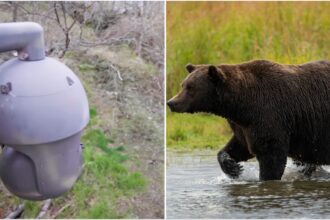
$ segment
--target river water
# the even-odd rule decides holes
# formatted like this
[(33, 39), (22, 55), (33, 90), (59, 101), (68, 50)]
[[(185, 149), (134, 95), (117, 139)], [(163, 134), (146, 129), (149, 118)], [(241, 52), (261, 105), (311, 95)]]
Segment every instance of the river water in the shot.
[(281, 181), (273, 181), (261, 182), (258, 180), (259, 170), (258, 163), (254, 161), (241, 163), (245, 169), (239, 179), (233, 180), (229, 178), (221, 171), (216, 158), (216, 152), (206, 151), (189, 153), (183, 153), (167, 152), (167, 187), (166, 195), (167, 209), (166, 207), (167, 218), (330, 218), (330, 167), (324, 166), (316, 171), (309, 179), (305, 177), (298, 171), (302, 169), (295, 166), (289, 158), (289, 160), (284, 174)]

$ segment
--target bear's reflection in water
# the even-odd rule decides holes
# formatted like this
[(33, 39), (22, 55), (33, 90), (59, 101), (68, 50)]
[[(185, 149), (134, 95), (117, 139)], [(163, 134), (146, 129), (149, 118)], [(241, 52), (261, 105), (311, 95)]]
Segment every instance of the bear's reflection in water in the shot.
[(328, 206), (328, 199), (330, 195), (329, 188), (330, 190), (330, 182), (320, 181), (297, 181), (289, 182), (271, 181), (258, 184), (245, 184), (243, 187), (241, 184), (237, 185), (233, 184), (224, 186), (223, 189), (228, 193), (227, 196), (233, 198), (232, 204), (233, 208), (247, 213), (253, 213), (257, 210), (269, 210), (270, 213), (282, 208), (284, 212), (293, 212), (298, 208), (303, 215), (304, 209), (308, 209), (312, 206), (318, 204), (317, 206), (320, 210), (317, 211), (325, 210), (329, 211)]
[(244, 170), (241, 176), (237, 179), (229, 179), (220, 169), (215, 157), (211, 156), (201, 158), (197, 156), (189, 155), (177, 157), (178, 159), (170, 160), (177, 155), (170, 155), (169, 163), (167, 169), (167, 217), (170, 218), (323, 218), (328, 216), (330, 212), (329, 200), (330, 196), (330, 171), (329, 167), (318, 168), (310, 177), (306, 177), (300, 172), (301, 168), (295, 166), (291, 160), (288, 161), (287, 168), (283, 176), (281, 181), (272, 181), (260, 182), (258, 176), (259, 172), (258, 163), (254, 161), (243, 163)]

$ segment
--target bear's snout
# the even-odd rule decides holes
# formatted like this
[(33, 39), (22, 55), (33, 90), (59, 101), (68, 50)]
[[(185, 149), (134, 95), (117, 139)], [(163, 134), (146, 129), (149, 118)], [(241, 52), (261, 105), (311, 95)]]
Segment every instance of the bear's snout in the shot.
[(171, 98), (167, 103), (167, 104), (172, 112), (175, 112), (175, 105), (176, 107), (175, 100), (174, 102)]
[(172, 112), (180, 113), (187, 112), (187, 103), (180, 101), (182, 100), (173, 99), (174, 98), (170, 99), (167, 103), (167, 104)]
[(185, 112), (186, 108), (185, 104), (187, 103), (183, 102), (182, 101), (182, 100), (176, 96), (172, 98), (167, 102), (167, 104), (172, 112), (176, 112), (178, 113)]

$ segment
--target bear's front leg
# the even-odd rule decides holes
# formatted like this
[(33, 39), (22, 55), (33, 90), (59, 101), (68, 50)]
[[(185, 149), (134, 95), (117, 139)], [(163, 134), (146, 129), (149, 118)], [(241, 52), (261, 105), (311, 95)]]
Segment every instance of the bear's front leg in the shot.
[[(259, 140), (259, 146), (256, 146), (255, 149), (256, 156), (259, 163), (260, 172), (259, 174), (260, 180), (264, 181), (269, 180), (280, 180), (284, 172), (286, 165), (288, 152), (287, 151), (289, 148), (285, 142), (279, 140), (269, 139), (267, 140)], [(264, 144), (260, 144), (261, 141)]]
[(242, 173), (243, 169), (242, 165), (239, 164), (232, 158), (230, 156), (227, 152), (223, 151), (222, 151), (218, 153), (218, 161), (223, 172), (230, 177), (236, 179), (234, 178), (238, 178), (241, 173)]
[(239, 141), (234, 135), (224, 148), (218, 154), (218, 161), (223, 172), (227, 175), (232, 178), (238, 178), (241, 173), (242, 173), (243, 169), (243, 167), (237, 162), (244, 161), (245, 161), (253, 157), (249, 152), (246, 146)]

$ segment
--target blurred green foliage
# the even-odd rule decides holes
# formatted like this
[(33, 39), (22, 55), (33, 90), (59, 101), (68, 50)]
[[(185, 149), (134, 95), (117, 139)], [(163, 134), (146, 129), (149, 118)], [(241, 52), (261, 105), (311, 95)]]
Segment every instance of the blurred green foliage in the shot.
[(183, 151), (194, 149), (203, 148), (217, 149), (216, 148), (225, 144), (230, 136), (231, 132), (229, 128), (226, 125), (225, 119), (216, 116), (205, 114), (192, 115), (190, 114), (167, 114), (167, 134), (166, 138), (167, 142), (167, 146), (174, 147), (178, 150)]

